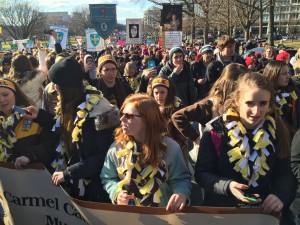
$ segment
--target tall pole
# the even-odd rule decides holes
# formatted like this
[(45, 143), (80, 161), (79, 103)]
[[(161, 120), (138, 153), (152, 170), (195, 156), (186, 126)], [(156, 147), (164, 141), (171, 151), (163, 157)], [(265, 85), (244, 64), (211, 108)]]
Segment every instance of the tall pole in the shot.
[(194, 41), (195, 37), (195, 5), (194, 0), (192, 0), (192, 11), (193, 9), (192, 18), (192, 36), (191, 34), (192, 38), (192, 43)]
[(259, 0), (259, 11), (260, 9), (259, 14), (259, 36), (260, 40), (262, 38), (263, 30), (263, 13), (262, 0)]
[(269, 30), (268, 28), (269, 32), (269, 36), (268, 41), (269, 39), (269, 44), (272, 46), (274, 46), (274, 8), (275, 0), (269, 0)]

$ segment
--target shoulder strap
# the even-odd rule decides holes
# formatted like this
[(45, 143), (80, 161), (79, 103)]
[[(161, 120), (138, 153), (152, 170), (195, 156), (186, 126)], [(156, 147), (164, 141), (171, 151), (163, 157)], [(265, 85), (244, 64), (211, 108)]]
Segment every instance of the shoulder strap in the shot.
[(210, 132), (212, 141), (214, 145), (217, 156), (221, 155), (220, 154), (221, 138), (221, 137), (216, 131), (212, 130)]

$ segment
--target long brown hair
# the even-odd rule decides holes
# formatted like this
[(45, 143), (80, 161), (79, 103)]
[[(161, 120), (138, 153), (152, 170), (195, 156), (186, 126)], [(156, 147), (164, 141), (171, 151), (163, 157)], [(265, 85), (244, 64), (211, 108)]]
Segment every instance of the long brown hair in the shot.
[(269, 78), (273, 85), (274, 89), (275, 90), (279, 88), (277, 82), (277, 80), (283, 67), (287, 66), (287, 64), (283, 61), (275, 60), (271, 60), (266, 66), (263, 71), (263, 75), (264, 75)]
[(248, 90), (251, 88), (257, 88), (268, 91), (270, 94), (269, 113), (274, 119), (276, 123), (276, 137), (277, 143), (275, 147), (278, 158), (285, 158), (290, 156), (290, 149), (291, 145), (290, 140), (290, 134), (284, 122), (283, 122), (276, 109), (273, 85), (267, 77), (259, 73), (255, 72), (250, 72), (239, 78), (236, 86), (236, 90), (232, 94), (229, 99), (225, 102), (224, 107), (226, 111), (230, 108), (234, 109), (239, 114), (237, 103), (239, 98), (243, 92)]
[(248, 68), (241, 64), (236, 63), (232, 63), (225, 67), (222, 72), (219, 78), (214, 84), (211, 89), (208, 96), (204, 99), (201, 101), (205, 102), (210, 99), (213, 99), (213, 111), (219, 113), (220, 108), (221, 108), (228, 97), (235, 89), (236, 87), (236, 82), (240, 76), (250, 71)]
[[(151, 165), (155, 167), (162, 165), (162, 158), (166, 150), (166, 145), (162, 141), (162, 134), (166, 129), (166, 122), (164, 118), (160, 112), (159, 107), (157, 103), (153, 98), (148, 96), (145, 94), (134, 94), (127, 97), (124, 102), (120, 110), (121, 112), (127, 104), (133, 104), (138, 111), (142, 118), (145, 125), (145, 140), (142, 144), (142, 157), (139, 158), (143, 160), (142, 163)], [(121, 126), (116, 129), (115, 134), (115, 140), (118, 144), (122, 144), (129, 141), (134, 139), (132, 138), (134, 137), (124, 134)]]
[(61, 128), (65, 146), (67, 150), (71, 150), (72, 148), (72, 139), (71, 135), (74, 128), (74, 123), (78, 109), (77, 108), (80, 103), (84, 101), (84, 87), (83, 85), (80, 87), (67, 87), (59, 86), (60, 100), (60, 108), (58, 114), (62, 115), (61, 116), (62, 127)]

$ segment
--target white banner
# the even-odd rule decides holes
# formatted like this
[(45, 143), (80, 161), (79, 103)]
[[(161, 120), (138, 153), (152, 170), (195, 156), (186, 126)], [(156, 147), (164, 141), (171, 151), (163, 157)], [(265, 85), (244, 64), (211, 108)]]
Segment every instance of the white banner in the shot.
[(94, 52), (100, 51), (104, 49), (105, 47), (105, 40), (102, 38), (100, 36), (96, 31), (95, 29), (87, 29), (85, 30), (86, 36), (86, 41), (87, 51)]
[(24, 39), (20, 40), (13, 40), (13, 44), (17, 44), (18, 50), (20, 52), (22, 52), (22, 50), (26, 49), (27, 41), (28, 43), (29, 39)]
[(126, 19), (126, 44), (142, 44), (142, 38), (143, 30), (142, 19), (137, 19), (139, 18), (134, 19), (135, 18), (131, 19)]
[(182, 44), (182, 32), (180, 31), (165, 31), (164, 33), (163, 31), (163, 36), (164, 44), (165, 44), (164, 48), (170, 48), (170, 49), (175, 46), (181, 46)]
[[(67, 48), (68, 38), (68, 28), (65, 27), (52, 25), (51, 27), (49, 28), (55, 30), (56, 34), (57, 33), (58, 42), (61, 45), (62, 49), (66, 49)], [(52, 50), (54, 50), (55, 49), (54, 44), (54, 39), (50, 34), (49, 37), (49, 44), (48, 48)]]
[(251, 225), (278, 225), (279, 221), (276, 217), (269, 215), (261, 214), (260, 209), (246, 209), (226, 208), (204, 207), (186, 207), (182, 213), (177, 213), (173, 214), (166, 211), (165, 208), (140, 207), (132, 206), (119, 206), (111, 204), (107, 204), (88, 202), (73, 199), (66, 194), (62, 188), (52, 185), (50, 175), (41, 164), (34, 164), (21, 171), (15, 170), (13, 164), (0, 162), (0, 203), (4, 209), (5, 214), (4, 219), (6, 225), (88, 225), (100, 225), (104, 224), (115, 225), (125, 224), (144, 225), (167, 225), (165, 224), (180, 225), (184, 224), (193, 225), (205, 224), (214, 225), (232, 225), (236, 224)]

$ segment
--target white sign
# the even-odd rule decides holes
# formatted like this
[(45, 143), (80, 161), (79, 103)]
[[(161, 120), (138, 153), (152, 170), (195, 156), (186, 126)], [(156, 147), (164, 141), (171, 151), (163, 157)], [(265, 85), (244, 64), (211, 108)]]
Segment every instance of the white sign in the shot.
[(180, 31), (165, 31), (164, 34), (165, 34), (164, 37), (165, 48), (170, 48), (170, 49), (174, 46), (181, 46), (182, 44), (182, 32)]
[(97, 33), (95, 29), (87, 29), (85, 30), (86, 36), (86, 41), (87, 51), (94, 52), (100, 51), (104, 49), (105, 47), (105, 40)]
[(29, 39), (24, 39), (20, 40), (13, 40), (13, 44), (17, 44), (18, 50), (20, 52), (22, 52), (22, 50), (26, 49), (27, 41), (28, 43)]
[(126, 44), (142, 44), (142, 36), (143, 32), (142, 19), (141, 19), (135, 18), (137, 19), (126, 19)]
[[(61, 44), (62, 49), (66, 49), (68, 41), (68, 28), (63, 27), (59, 26), (55, 26), (54, 25), (50, 26), (50, 29), (53, 29), (57, 34), (57, 38), (58, 38), (57, 42)], [(55, 48), (54, 45), (54, 39), (50, 34), (49, 37), (49, 44), (48, 48), (52, 50), (56, 49)]]
[(110, 204), (80, 201), (72, 198), (66, 194), (61, 187), (57, 187), (52, 184), (50, 175), (41, 164), (33, 164), (29, 166), (21, 171), (14, 169), (14, 164), (0, 162), (0, 203), (4, 211), (4, 222), (8, 225), (100, 225), (104, 224), (115, 225), (125, 224), (144, 225), (167, 225), (165, 224), (180, 225), (184, 224), (193, 225), (205, 224), (214, 225), (232, 225), (236, 224), (251, 225), (279, 225), (278, 219), (274, 216), (262, 214), (259, 208), (248, 209), (205, 207), (197, 207), (187, 206), (182, 213), (171, 213), (162, 208), (127, 206), (121, 206)]

